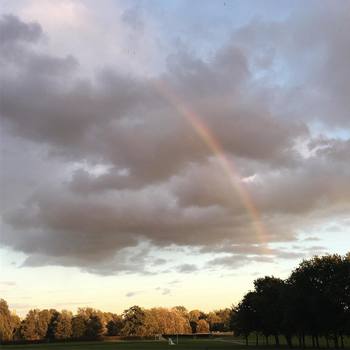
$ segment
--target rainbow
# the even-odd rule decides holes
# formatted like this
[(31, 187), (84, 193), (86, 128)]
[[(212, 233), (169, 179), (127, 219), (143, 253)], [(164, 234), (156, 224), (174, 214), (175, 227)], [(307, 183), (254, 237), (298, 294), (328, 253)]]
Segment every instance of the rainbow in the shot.
[(226, 153), (218, 140), (196, 112), (190, 109), (171, 89), (171, 88), (162, 81), (157, 80), (154, 84), (157, 90), (177, 111), (181, 115), (188, 121), (197, 134), (218, 160), (220, 165), (226, 174), (233, 189), (238, 193), (239, 197), (251, 220), (258, 240), (264, 250), (267, 250), (267, 232), (261, 218), (261, 216), (257, 208), (254, 204), (250, 195), (243, 183), (239, 180), (241, 177), (238, 172), (233, 163), (226, 155)]

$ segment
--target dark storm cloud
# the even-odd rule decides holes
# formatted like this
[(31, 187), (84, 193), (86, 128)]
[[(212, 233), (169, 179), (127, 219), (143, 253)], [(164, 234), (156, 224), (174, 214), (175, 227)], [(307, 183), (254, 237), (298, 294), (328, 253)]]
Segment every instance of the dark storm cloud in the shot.
[[(323, 11), (315, 11), (310, 25), (304, 16), (297, 13), (282, 22), (267, 23), (254, 21), (234, 33), (229, 41), (206, 60), (182, 49), (170, 56), (164, 72), (153, 78), (126, 74), (116, 67), (105, 67), (93, 76), (87, 76), (79, 65), (79, 57), (54, 55), (38, 44), (45, 35), (39, 24), (26, 23), (11, 15), (1, 18), (1, 41), (7, 45), (1, 53), (1, 115), (5, 133), (3, 162), (7, 167), (1, 181), (6, 200), (2, 204), (3, 232), (1, 236), (2, 244), (27, 254), (24, 266), (52, 265), (77, 266), (94, 273), (152, 273), (166, 261), (153, 256), (152, 249), (182, 247), (200, 248), (201, 253), (226, 253), (230, 254), (212, 259), (208, 266), (240, 266), (248, 262), (300, 257), (302, 253), (266, 248), (267, 243), (291, 241), (297, 239), (297, 231), (321, 222), (326, 218), (344, 217), (350, 208), (349, 167), (350, 142), (335, 136), (312, 136), (310, 120), (315, 120), (346, 129), (349, 125), (345, 111), (350, 109), (344, 96), (350, 84), (344, 56), (348, 56), (349, 38), (324, 24), (339, 20), (340, 26), (348, 28), (346, 11), (331, 11), (329, 20)], [(198, 115), (224, 149), (224, 156), (233, 166), (230, 175), (191, 124), (167, 98), (161, 86), (171, 90), (181, 102)], [(244, 188), (259, 211), (266, 230), (263, 245), (255, 230), (252, 218), (231, 181)], [(199, 267), (185, 263), (174, 268), (181, 273), (196, 271)], [(292, 77), (278, 77), (278, 64), (286, 64), (285, 74)], [(329, 75), (335, 65), (343, 74)], [(309, 33), (313, 39), (301, 40), (304, 32)], [(125, 20), (130, 21), (131, 13), (124, 13)], [(318, 55), (320, 46), (325, 51)]]

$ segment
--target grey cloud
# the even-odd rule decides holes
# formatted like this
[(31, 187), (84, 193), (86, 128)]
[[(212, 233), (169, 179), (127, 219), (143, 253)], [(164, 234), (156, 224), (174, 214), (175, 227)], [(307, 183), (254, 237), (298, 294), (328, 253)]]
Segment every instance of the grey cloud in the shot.
[(167, 295), (171, 294), (171, 289), (167, 288), (157, 287), (156, 290), (160, 292), (162, 295)]
[(195, 272), (199, 270), (198, 266), (194, 264), (183, 264), (178, 266), (177, 265), (176, 271), (182, 273), (191, 273)]
[(207, 267), (216, 269), (217, 266), (221, 267), (234, 268), (238, 268), (243, 266), (249, 263), (257, 262), (268, 263), (272, 263), (281, 259), (290, 259), (294, 260), (297, 259), (299, 260), (308, 256), (311, 254), (314, 254), (322, 250), (318, 249), (321, 247), (313, 247), (305, 249), (298, 249), (294, 248), (294, 251), (282, 249), (277, 248), (273, 249), (267, 247), (255, 246), (251, 246), (247, 245), (249, 246), (238, 247), (238, 249), (233, 249), (231, 254), (228, 249), (222, 249), (221, 252), (226, 254), (224, 256), (218, 257), (211, 260), (207, 262)]
[[(225, 257), (214, 255), (210, 266), (240, 266), (251, 261), (270, 261), (280, 258), (297, 258), (302, 254), (264, 247), (252, 224), (252, 217), (237, 190), (238, 185), (256, 206), (266, 230), (265, 243), (297, 240), (297, 231), (331, 217), (344, 216), (350, 207), (349, 170), (350, 141), (324, 135), (312, 137), (310, 122), (320, 110), (311, 107), (314, 97), (295, 88), (295, 80), (282, 84), (276, 82), (277, 62), (282, 59), (292, 73), (301, 74), (307, 90), (317, 89), (318, 96), (328, 94), (330, 99), (323, 99), (320, 108), (330, 113), (326, 116), (322, 114), (320, 121), (331, 123), (329, 115), (334, 115), (337, 125), (348, 125), (343, 113), (349, 101), (336, 96), (340, 85), (347, 91), (347, 76), (337, 75), (330, 86), (314, 79), (321, 69), (325, 78), (335, 61), (342, 65), (347, 39), (341, 35), (337, 43), (331, 43), (335, 33), (327, 28), (327, 38), (322, 38), (314, 29), (311, 34), (318, 41), (310, 46), (310, 55), (302, 51), (301, 64), (292, 52), (307, 44), (300, 39), (300, 30), (309, 32), (305, 19), (296, 16), (284, 22), (266, 23), (255, 21), (234, 33), (231, 39), (206, 60), (182, 49), (170, 56), (164, 72), (156, 77), (125, 75), (117, 67), (106, 67), (88, 78), (79, 65), (79, 57), (52, 55), (36, 44), (44, 32), (38, 24), (27, 24), (15, 17), (2, 17), (3, 41), (11, 42), (2, 58), (1, 84), (7, 88), (2, 90), (0, 113), (4, 124), (5, 174), (1, 177), (3, 192), (10, 199), (2, 205), (3, 232), (0, 238), (3, 244), (28, 255), (23, 266), (59, 265), (80, 267), (92, 273), (154, 273), (165, 261), (152, 256), (152, 249), (175, 247), (189, 247), (203, 253), (230, 253)], [(327, 61), (316, 61), (314, 69), (308, 75), (301, 66), (310, 67), (309, 59), (318, 53), (322, 40), (326, 40)], [(194, 119), (200, 119), (199, 133), (181, 113), (185, 105)], [(184, 264), (176, 267), (178, 272), (192, 272), (198, 269), (195, 265)], [(206, 127), (212, 134), (211, 145), (199, 135)], [(216, 142), (223, 148), (220, 161), (212, 148)], [(346, 14), (331, 12), (333, 20), (339, 16), (344, 27)], [(322, 12), (316, 15), (319, 23), (326, 23)], [(291, 29), (293, 36), (284, 43), (283, 38)], [(94, 166), (106, 168), (102, 173), (93, 172)], [(306, 144), (307, 156), (299, 149)], [(130, 22), (130, 14), (125, 13), (125, 20)], [(269, 47), (264, 43), (270, 34)]]
[(142, 293), (142, 291), (131, 291), (127, 293), (126, 294), (125, 296), (129, 298), (132, 297), (136, 296), (137, 295)]
[(266, 256), (251, 256), (240, 254), (231, 254), (233, 255), (229, 255), (222, 257), (218, 257), (209, 261), (207, 264), (208, 269), (209, 268), (214, 268), (214, 269), (218, 267), (233, 268), (238, 268), (252, 262), (264, 262), (269, 263), (273, 262), (273, 258)]
[[(312, 6), (300, 9), (285, 20), (275, 21), (254, 20), (250, 23), (235, 33), (233, 39), (241, 44), (253, 59), (265, 51), (273, 50), (273, 59), (285, 68), (291, 76), (291, 85), (280, 94), (280, 102), (279, 106), (290, 112), (294, 111), (296, 118), (309, 119), (321, 121), (331, 127), (349, 127), (348, 112), (349, 108), (350, 74), (347, 68), (350, 52), (350, 40), (348, 35), (350, 19), (350, 9), (348, 1), (340, 2), (335, 7), (333, 2), (327, 1), (321, 4), (313, 3)], [(283, 72), (274, 70), (272, 65), (265, 71), (273, 76)]]
[(2, 45), (17, 41), (32, 42), (37, 41), (43, 34), (41, 27), (38, 23), (27, 23), (22, 21), (17, 17), (13, 15), (7, 14), (9, 15), (3, 15), (0, 21), (0, 44)]

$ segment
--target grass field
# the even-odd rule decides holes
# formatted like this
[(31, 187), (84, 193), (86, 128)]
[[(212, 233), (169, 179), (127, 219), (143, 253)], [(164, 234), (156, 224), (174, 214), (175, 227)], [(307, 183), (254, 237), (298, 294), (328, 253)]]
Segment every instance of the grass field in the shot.
[[(129, 350), (168, 350), (173, 348), (175, 350), (222, 350), (229, 349), (236, 350), (247, 349), (251, 350), (258, 349), (276, 349), (273, 343), (269, 347), (262, 345), (256, 348), (253, 338), (249, 339), (250, 346), (247, 348), (245, 345), (244, 340), (236, 337), (221, 337), (223, 338), (201, 339), (180, 339), (178, 344), (174, 346), (170, 346), (166, 341), (120, 341), (112, 342), (108, 341), (104, 342), (72, 342), (62, 343), (40, 344), (14, 345), (7, 345), (2, 347), (3, 349), (16, 350), (70, 350), (68, 349), (77, 350)], [(346, 342), (347, 347), (350, 345), (349, 338)], [(281, 348), (286, 349), (286, 347), (283, 342)]]
[(245, 348), (245, 346), (235, 343), (231, 340), (223, 340), (217, 339), (215, 340), (209, 339), (193, 340), (180, 340), (178, 345), (170, 346), (166, 341), (129, 341), (107, 342), (82, 342), (60, 343), (45, 344), (9, 345), (2, 347), (5, 349), (9, 349), (18, 350), (22, 349), (29, 350), (70, 350), (68, 349), (77, 350), (110, 350), (114, 349), (119, 350), (161, 350), (166, 349), (168, 350), (173, 348), (179, 350), (209, 350), (232, 349), (233, 347), (236, 349)]

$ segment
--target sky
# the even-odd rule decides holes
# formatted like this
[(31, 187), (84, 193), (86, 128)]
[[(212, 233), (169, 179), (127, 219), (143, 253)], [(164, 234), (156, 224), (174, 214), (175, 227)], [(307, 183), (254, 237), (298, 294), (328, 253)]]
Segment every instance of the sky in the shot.
[(3, 0), (0, 5), (1, 173), (0, 294), (21, 317), (31, 308), (75, 309), (87, 306), (118, 313), (135, 304), (145, 307), (183, 305), (189, 309), (211, 310), (236, 305), (258, 277), (272, 275), (284, 278), (304, 259), (320, 254), (334, 253), (345, 254), (350, 248), (350, 7), (350, 1), (252, 1), (191, 1)]

